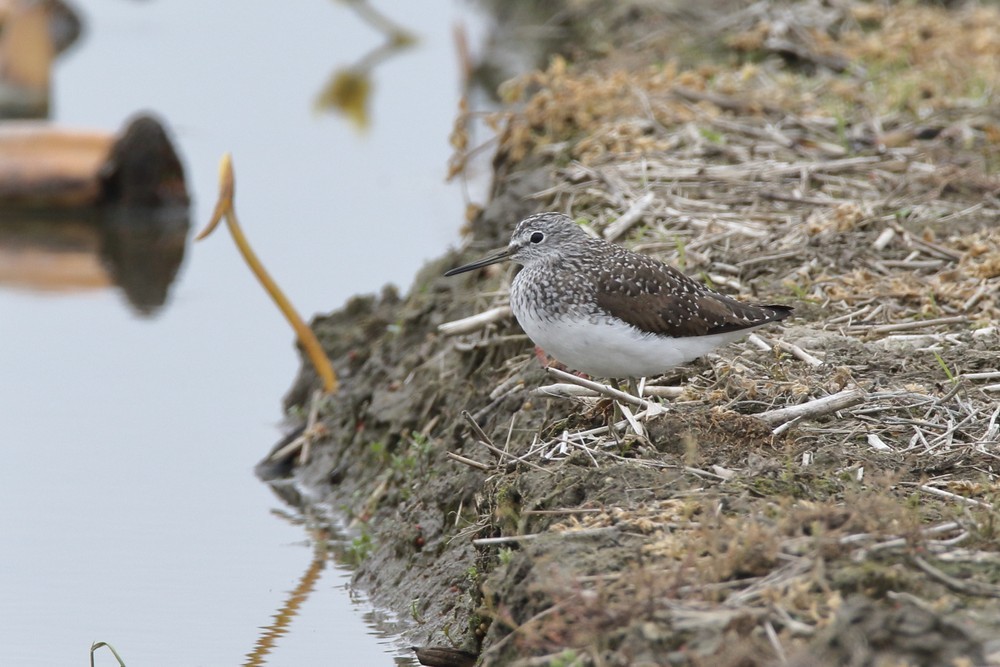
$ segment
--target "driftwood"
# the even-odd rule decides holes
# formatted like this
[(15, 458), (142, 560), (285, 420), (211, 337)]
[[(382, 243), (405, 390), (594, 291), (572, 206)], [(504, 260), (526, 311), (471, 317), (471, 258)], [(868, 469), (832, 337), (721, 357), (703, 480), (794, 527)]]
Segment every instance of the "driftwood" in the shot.
[(129, 303), (141, 314), (151, 314), (162, 306), (182, 260), (189, 223), (188, 196), (181, 163), (161, 123), (149, 116), (137, 116), (120, 134), (65, 130), (44, 122), (17, 121), (0, 124), (0, 285), (51, 291), (104, 288), (115, 283), (121, 287)]
[(96, 131), (80, 131), (63, 129), (41, 121), (18, 121), (0, 125), (0, 208), (19, 207), (68, 208), (113, 205), (152, 207), (186, 205), (189, 201), (182, 166), (168, 135), (159, 121), (148, 115), (138, 115), (118, 134)]

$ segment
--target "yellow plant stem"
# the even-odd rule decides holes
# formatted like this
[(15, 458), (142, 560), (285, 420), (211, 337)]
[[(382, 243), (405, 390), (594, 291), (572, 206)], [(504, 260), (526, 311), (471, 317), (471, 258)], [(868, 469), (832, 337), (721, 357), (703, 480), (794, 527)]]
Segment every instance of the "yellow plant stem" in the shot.
[(236, 245), (248, 266), (293, 328), (322, 382), (325, 393), (335, 393), (340, 386), (330, 361), (311, 328), (303, 320), (267, 271), (251, 247), (238, 222), (234, 206), (235, 181), (233, 172), (231, 155), (226, 152), (220, 163), (220, 188), (219, 197), (208, 225), (197, 235), (196, 240), (201, 240), (212, 233), (222, 218), (225, 217), (227, 225)]

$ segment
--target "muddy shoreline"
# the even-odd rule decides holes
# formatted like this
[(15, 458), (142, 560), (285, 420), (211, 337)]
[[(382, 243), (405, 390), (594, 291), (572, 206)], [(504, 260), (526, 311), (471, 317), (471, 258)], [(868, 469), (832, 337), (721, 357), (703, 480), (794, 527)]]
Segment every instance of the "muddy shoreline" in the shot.
[[(1000, 664), (1000, 585), (997, 393), (988, 383), (998, 369), (1000, 262), (1000, 113), (979, 90), (1000, 83), (1000, 69), (988, 65), (1000, 48), (981, 28), (1000, 30), (1000, 9), (911, 5), (728, 9), (714, 4), (695, 15), (587, 3), (562, 7), (564, 28), (579, 32), (547, 67), (506, 85), (491, 199), (470, 224), (467, 246), (426, 265), (407, 292), (361, 296), (312, 324), (342, 380), (342, 391), (317, 403), (320, 426), (307, 459), (262, 463), (261, 473), (294, 501), (299, 492), (350, 517), (358, 532), (354, 584), (379, 605), (411, 619), (407, 642), (456, 650), (451, 664), (540, 665)], [(447, 280), (443, 272), (504, 243), (517, 220), (540, 209), (567, 210), (601, 233), (639, 202), (647, 202), (619, 241), (674, 263), (737, 296), (796, 306), (796, 318), (672, 373), (657, 384), (679, 388), (665, 413), (649, 410), (617, 426), (609, 400), (544, 396), (538, 389), (553, 383), (514, 321), (505, 316), (463, 336), (444, 336), (438, 327), (503, 304), (509, 275), (504, 267)], [(838, 411), (778, 421), (769, 412), (853, 390), (862, 398)], [(306, 365), (285, 401), (288, 414), (303, 421), (317, 378)], [(950, 65), (920, 57), (924, 47), (955, 56)], [(969, 60), (982, 56), (976, 81), (966, 81)], [(502, 455), (484, 446), (471, 421)]]

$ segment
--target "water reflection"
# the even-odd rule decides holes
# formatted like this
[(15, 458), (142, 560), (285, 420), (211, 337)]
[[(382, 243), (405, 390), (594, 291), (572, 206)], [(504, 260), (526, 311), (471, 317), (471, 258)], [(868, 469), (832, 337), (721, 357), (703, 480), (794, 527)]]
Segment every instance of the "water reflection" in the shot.
[(404, 28), (390, 19), (364, 0), (347, 0), (347, 4), (369, 25), (385, 35), (387, 41), (363, 55), (355, 64), (348, 67), (337, 69), (317, 97), (315, 103), (316, 108), (336, 111), (346, 116), (360, 130), (368, 129), (370, 121), (368, 104), (370, 98), (372, 73), (376, 66), (398, 53), (416, 45), (416, 37)]
[(187, 209), (118, 208), (103, 212), (101, 228), (102, 244), (100, 251), (102, 263), (114, 282), (122, 289), (129, 303), (141, 315), (152, 315), (165, 305), (169, 289), (176, 277), (184, 257), (187, 234), (190, 222)]
[(272, 650), (278, 638), (288, 632), (289, 625), (303, 603), (314, 590), (328, 559), (329, 531), (320, 528), (309, 531), (314, 547), (314, 556), (310, 564), (279, 610), (274, 614), (272, 623), (264, 628), (253, 649), (247, 656), (247, 660), (243, 663), (245, 667), (258, 667), (265, 664), (265, 658)]
[(369, 52), (352, 66), (336, 70), (333, 75), (317, 97), (315, 105), (318, 109), (326, 109), (336, 111), (346, 116), (360, 131), (368, 128), (370, 121), (368, 104), (370, 98), (372, 69), (395, 54), (412, 46), (412, 41), (399, 42), (389, 41)]
[(187, 208), (116, 208), (73, 211), (36, 210), (24, 211), (3, 211), (0, 226), (0, 287), (36, 291), (68, 293), (101, 289), (116, 285), (122, 290), (128, 302), (139, 315), (149, 316), (162, 308), (183, 260), (190, 221)]
[[(246, 656), (243, 667), (259, 667), (266, 664), (268, 655), (275, 649), (279, 639), (290, 631), (292, 623), (303, 605), (315, 590), (328, 563), (333, 563), (336, 568), (343, 570), (354, 566), (358, 558), (359, 542), (337, 528), (329, 513), (308, 505), (301, 496), (295, 496), (302, 504), (302, 515), (276, 511), (272, 512), (292, 524), (304, 527), (313, 548), (313, 557), (294, 588), (288, 594), (277, 611), (273, 614), (271, 623), (263, 628), (253, 648)], [(373, 635), (391, 645), (405, 628), (405, 623), (389, 613), (370, 609), (362, 617)], [(403, 667), (411, 667), (419, 664), (411, 657), (403, 653), (402, 647), (397, 647), (397, 651), (393, 658), (394, 664)], [(353, 603), (362, 606), (369, 606), (368, 601), (354, 590), (347, 588)], [(290, 497), (275, 489), (279, 496), (286, 500)]]

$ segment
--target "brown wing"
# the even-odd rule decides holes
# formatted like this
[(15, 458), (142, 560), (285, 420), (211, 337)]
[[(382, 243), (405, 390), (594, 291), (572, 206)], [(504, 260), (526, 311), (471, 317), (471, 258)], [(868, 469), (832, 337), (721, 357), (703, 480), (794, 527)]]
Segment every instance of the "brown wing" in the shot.
[(791, 314), (792, 308), (778, 305), (763, 306), (743, 303), (732, 298), (712, 291), (671, 267), (644, 256), (629, 253), (626, 261), (617, 265), (621, 270), (614, 273), (603, 271), (596, 276), (598, 304), (614, 316), (644, 331), (678, 337), (707, 335), (749, 329), (771, 321), (781, 320)]

